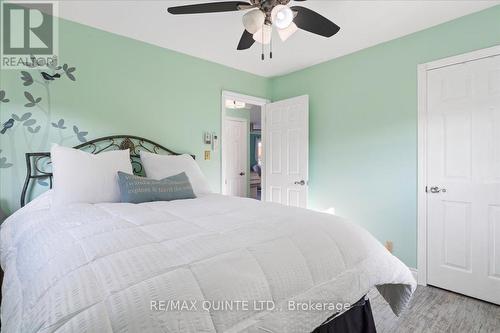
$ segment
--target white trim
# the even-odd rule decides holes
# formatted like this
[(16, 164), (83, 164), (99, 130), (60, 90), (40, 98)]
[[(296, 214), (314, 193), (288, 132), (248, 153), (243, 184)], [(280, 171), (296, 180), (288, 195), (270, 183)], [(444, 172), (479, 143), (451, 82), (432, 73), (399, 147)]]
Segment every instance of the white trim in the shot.
[(417, 252), (418, 284), (423, 285), (427, 285), (427, 239), (428, 235), (427, 224), (427, 204), (425, 188), (427, 185), (427, 144), (426, 140), (427, 134), (427, 73), (428, 71), (453, 65), (482, 59), (495, 56), (500, 55), (500, 45), (450, 57), (418, 65), (417, 69), (418, 85), (418, 145), (417, 204)]
[(427, 283), (427, 219), (426, 182), (427, 177), (426, 172), (427, 168), (426, 147), (427, 119), (427, 68), (425, 64), (418, 66), (418, 141), (418, 153), (417, 196), (417, 267), (419, 272), (417, 282), (425, 286)]
[[(262, 106), (269, 103), (270, 102), (269, 100), (265, 98), (252, 96), (230, 91), (223, 90), (222, 93), (222, 102), (226, 99), (231, 99), (255, 105)], [(223, 110), (225, 107), (224, 103), (223, 102), (222, 106)]]
[(440, 68), (457, 64), (462, 63), (478, 60), (489, 57), (495, 56), (500, 54), (500, 44), (495, 46), (491, 47), (470, 52), (430, 62), (424, 64), (428, 70)]
[(309, 156), (310, 138), (309, 128), (310, 108), (310, 99), (308, 94), (306, 95), (302, 95), (297, 97), (306, 97), (307, 99), (307, 116), (306, 123), (305, 127), (306, 131), (307, 144), (305, 149), (305, 153), (307, 157), (306, 166), (306, 173), (305, 177), (306, 183), (306, 189), (305, 193), (306, 199), (306, 207), (304, 208), (310, 208), (309, 201), (309, 185), (310, 181), (309, 166), (309, 162), (310, 154)]
[(264, 167), (261, 166), (261, 201), (266, 201), (266, 192), (265, 188), (266, 184), (266, 174), (265, 167), (267, 162), (266, 159), (266, 151), (265, 146), (266, 134), (266, 107), (270, 102), (269, 100), (267, 103), (261, 106), (261, 160), (263, 161)]
[[(220, 175), (220, 179), (221, 193), (223, 193), (224, 183), (224, 175), (225, 173), (223, 161), (224, 147), (224, 125), (225, 99), (231, 99), (241, 101), (250, 104), (256, 105), (261, 107), (261, 120), (262, 126), (261, 133), (261, 138), (264, 148), (265, 132), (265, 112), (264, 114), (265, 105), (271, 101), (264, 98), (241, 94), (236, 92), (229, 91), (223, 90), (221, 94), (221, 129), (219, 137), (220, 147), (221, 151), (220, 158), (220, 164), (221, 168)], [(262, 190), (262, 194), (261, 200), (264, 201), (265, 199), (265, 168), (262, 168), (262, 172), (261, 177), (262, 182), (261, 186)], [(265, 150), (263, 147), (262, 152), (262, 159), (265, 164)]]

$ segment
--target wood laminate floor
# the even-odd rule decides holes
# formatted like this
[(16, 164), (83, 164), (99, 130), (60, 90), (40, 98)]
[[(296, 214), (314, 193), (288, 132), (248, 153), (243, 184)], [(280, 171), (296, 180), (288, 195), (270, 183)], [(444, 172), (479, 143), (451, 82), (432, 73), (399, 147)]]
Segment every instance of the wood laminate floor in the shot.
[(399, 317), (395, 316), (388, 305), (376, 290), (372, 290), (368, 295), (371, 303), (377, 330), (380, 333), (408, 332), (415, 333), (423, 332), (428, 333), (450, 332), (455, 333), (493, 332), (500, 333), (500, 306), (474, 299), (437, 288), (418, 286), (407, 310)]

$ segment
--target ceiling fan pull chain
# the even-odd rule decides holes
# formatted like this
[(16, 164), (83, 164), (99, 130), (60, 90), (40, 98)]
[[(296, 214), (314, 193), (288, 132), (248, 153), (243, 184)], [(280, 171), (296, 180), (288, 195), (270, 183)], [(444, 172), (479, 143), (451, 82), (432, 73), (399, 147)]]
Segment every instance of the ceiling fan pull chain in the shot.
[(270, 59), (274, 58), (273, 57), (272, 46), (272, 31), (271, 31), (270, 46)]
[(263, 62), (265, 60), (264, 49), (264, 27), (263, 25), (262, 32), (262, 51), (261, 58)]

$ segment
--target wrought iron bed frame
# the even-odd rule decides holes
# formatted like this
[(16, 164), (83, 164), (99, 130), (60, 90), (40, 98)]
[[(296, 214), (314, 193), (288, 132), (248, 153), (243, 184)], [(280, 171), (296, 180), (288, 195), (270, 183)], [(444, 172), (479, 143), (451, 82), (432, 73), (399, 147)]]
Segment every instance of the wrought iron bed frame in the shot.
[[(130, 156), (134, 174), (139, 175), (143, 175), (143, 168), (139, 155), (140, 151), (145, 151), (158, 154), (162, 153), (166, 153), (170, 155), (181, 155), (181, 153), (175, 152), (167, 148), (148, 139), (136, 136), (128, 135), (115, 135), (98, 138), (73, 147), (75, 149), (83, 150), (93, 154), (98, 154), (102, 152), (113, 150), (121, 150), (130, 149)], [(33, 152), (25, 154), (27, 171), (25, 181), (22, 189), (20, 202), (22, 208), (26, 203), (28, 191), (31, 181), (49, 180), (49, 188), (52, 188), (53, 182), (53, 175), (50, 169), (50, 152)], [(196, 156), (190, 155), (194, 158)]]

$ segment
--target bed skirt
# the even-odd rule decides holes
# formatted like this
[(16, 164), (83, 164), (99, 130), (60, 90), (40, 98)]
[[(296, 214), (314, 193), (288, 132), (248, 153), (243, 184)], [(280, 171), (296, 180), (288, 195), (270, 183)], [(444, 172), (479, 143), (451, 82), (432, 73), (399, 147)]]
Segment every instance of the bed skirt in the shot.
[(376, 333), (376, 330), (372, 312), (369, 300), (364, 297), (354, 304), (347, 312), (329, 319), (319, 327), (315, 329), (312, 333)]

